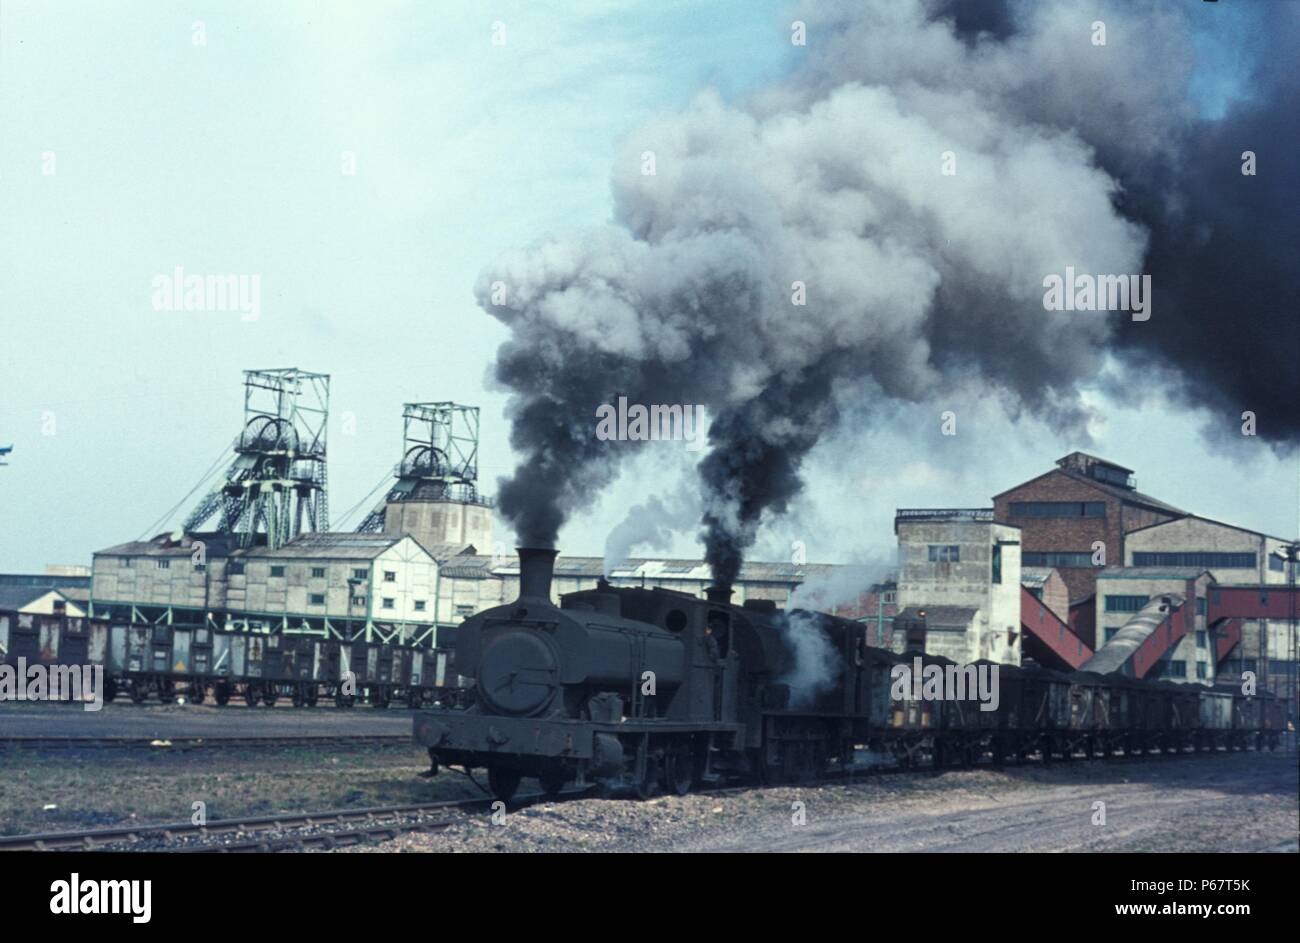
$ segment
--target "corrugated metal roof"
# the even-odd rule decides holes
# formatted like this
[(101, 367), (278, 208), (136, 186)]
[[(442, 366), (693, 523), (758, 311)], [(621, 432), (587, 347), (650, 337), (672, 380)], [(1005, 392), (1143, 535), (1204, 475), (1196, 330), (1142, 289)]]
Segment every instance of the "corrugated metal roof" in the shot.
[(1021, 585), (1040, 586), (1048, 580), (1055, 569), (1048, 567), (1022, 567), (1021, 572)]
[(51, 587), (0, 586), (0, 609), (18, 610), (28, 605), (37, 599), (53, 591)]
[(1133, 616), (1093, 657), (1080, 666), (1081, 670), (1106, 674), (1119, 670), (1164, 620), (1186, 600), (1182, 594), (1167, 594), (1171, 602), (1166, 611), (1161, 611), (1162, 603), (1159, 597), (1152, 600), (1138, 613)]
[[(618, 580), (679, 580), (691, 582), (711, 582), (712, 578), (708, 565), (700, 560), (633, 558), (622, 562), (614, 571), (613, 577)], [(742, 565), (738, 581), (751, 583), (768, 582), (787, 584), (803, 582), (813, 577), (829, 575), (837, 568), (829, 564), (803, 564), (748, 562)], [(487, 578), (491, 576), (518, 575), (518, 560), (513, 556), (504, 558), (481, 555), (465, 555), (455, 561), (456, 573), (452, 574), (445, 565), (442, 572), (447, 576), (455, 575), (462, 578)], [(606, 574), (604, 557), (582, 557), (570, 556), (557, 558), (554, 571), (556, 577), (600, 578)]]
[(957, 627), (964, 628), (968, 627), (975, 615), (979, 610), (973, 607), (940, 606), (914, 606), (905, 608), (896, 618), (921, 618), (923, 612), (927, 627), (931, 626), (942, 627)]
[(198, 532), (184, 535), (179, 541), (172, 541), (170, 534), (162, 534), (145, 541), (131, 541), (95, 552), (94, 556), (188, 556), (194, 552), (193, 542), (198, 541), (203, 543), (207, 556), (225, 556), (235, 551), (236, 535), (212, 532)]
[(1097, 575), (1097, 579), (1179, 579), (1183, 580), (1194, 579), (1209, 572), (1213, 581), (1213, 573), (1206, 567), (1109, 567), (1104, 569)]

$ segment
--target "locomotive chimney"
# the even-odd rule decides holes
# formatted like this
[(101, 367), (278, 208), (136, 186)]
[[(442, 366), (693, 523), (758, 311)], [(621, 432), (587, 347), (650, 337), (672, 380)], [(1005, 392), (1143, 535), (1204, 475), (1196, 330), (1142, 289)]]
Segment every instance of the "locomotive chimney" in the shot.
[(520, 588), (519, 595), (521, 599), (526, 597), (550, 602), (550, 593), (555, 559), (558, 553), (556, 549), (549, 548), (521, 547), (517, 549), (520, 565)]
[(710, 602), (718, 604), (730, 604), (731, 597), (733, 592), (732, 587), (728, 584), (716, 584), (706, 588), (706, 597)]

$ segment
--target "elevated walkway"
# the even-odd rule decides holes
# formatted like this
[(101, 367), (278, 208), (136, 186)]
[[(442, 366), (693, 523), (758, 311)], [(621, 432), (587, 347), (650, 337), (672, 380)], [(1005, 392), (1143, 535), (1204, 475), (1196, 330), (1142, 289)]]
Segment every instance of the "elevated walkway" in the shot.
[(1024, 645), (1031, 650), (1027, 653), (1041, 664), (1062, 670), (1076, 670), (1093, 656), (1093, 649), (1041, 601), (1022, 586), (1021, 591), (1021, 627), (1024, 634)]

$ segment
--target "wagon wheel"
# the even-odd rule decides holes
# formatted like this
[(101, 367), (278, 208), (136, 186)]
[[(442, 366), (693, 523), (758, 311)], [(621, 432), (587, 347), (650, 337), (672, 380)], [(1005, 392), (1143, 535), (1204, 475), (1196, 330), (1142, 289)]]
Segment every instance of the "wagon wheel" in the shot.
[(308, 707), (314, 707), (318, 702), (319, 693), (316, 685), (312, 684), (307, 686), (305, 692), (305, 702)]
[(488, 773), (488, 781), (490, 790), (495, 797), (504, 802), (509, 802), (513, 797), (519, 786), (522, 776), (520, 772), (502, 767), (490, 767)]
[(634, 791), (638, 798), (644, 800), (651, 798), (659, 791), (659, 762), (653, 757), (647, 757), (645, 775), (634, 783)]
[(302, 707), (305, 702), (305, 696), (303, 690), (300, 686), (295, 686), (291, 695), (291, 703), (293, 707), (298, 708)]
[(566, 771), (561, 767), (544, 770), (538, 778), (544, 794), (549, 798), (555, 798), (560, 794), (568, 779)]
[(189, 695), (190, 699), (193, 704), (203, 704), (206, 698), (206, 685), (202, 682), (197, 681), (191, 684), (189, 691)]
[(335, 696), (335, 703), (337, 708), (343, 709), (352, 707), (355, 702), (355, 695), (351, 695), (345, 694), (340, 691)]
[(688, 746), (684, 745), (671, 751), (665, 759), (663, 778), (663, 784), (665, 789), (679, 796), (687, 795), (694, 786), (695, 781), (694, 758)]
[(214, 698), (217, 704), (221, 706), (226, 705), (229, 701), (231, 693), (230, 687), (226, 684), (222, 683), (215, 686), (214, 691)]
[(252, 683), (245, 685), (244, 696), (246, 702), (249, 707), (253, 707), (257, 705), (259, 698), (259, 694), (257, 686)]
[(175, 699), (175, 688), (171, 682), (162, 682), (159, 687), (158, 692), (159, 701), (164, 704), (172, 703)]
[(132, 701), (137, 704), (142, 704), (146, 700), (147, 694), (147, 690), (143, 684), (139, 682), (133, 682), (131, 685), (130, 696)]
[(379, 709), (386, 709), (390, 702), (388, 690), (381, 686), (373, 689), (371, 697), (371, 702), (373, 707)]
[(274, 707), (279, 697), (279, 692), (274, 684), (267, 684), (264, 689), (262, 695), (262, 700), (265, 705), (269, 707)]
[(117, 682), (112, 678), (106, 678), (103, 687), (103, 699), (105, 703), (109, 703), (113, 701), (117, 694)]

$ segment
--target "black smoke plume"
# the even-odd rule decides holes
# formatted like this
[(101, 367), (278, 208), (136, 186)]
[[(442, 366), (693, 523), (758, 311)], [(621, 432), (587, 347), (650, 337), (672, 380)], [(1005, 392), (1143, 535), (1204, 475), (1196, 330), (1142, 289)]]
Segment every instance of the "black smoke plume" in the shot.
[[(595, 409), (622, 396), (640, 404), (704, 404), (710, 415), (709, 451), (700, 464), (707, 557), (719, 581), (731, 580), (765, 515), (780, 514), (800, 489), (800, 463), (853, 400), (936, 402), (957, 382), (1081, 434), (1088, 415), (1079, 391), (1103, 383), (1146, 393), (1155, 382), (1204, 412), (1210, 425), (1235, 428), (1244, 409), (1257, 413), (1259, 434), (1283, 448), (1300, 439), (1296, 288), (1297, 4), (1267, 4), (1268, 19), (1248, 26), (1263, 73), (1216, 120), (1202, 117), (1188, 89), (1201, 67), (1195, 33), (1211, 15), (1227, 27), (1259, 12), (1197, 2), (957, 2), (950, 0), (809, 3), (791, 15), (808, 23), (803, 60), (788, 77), (735, 104), (705, 90), (680, 114), (652, 122), (629, 138), (613, 169), (614, 224), (505, 255), (480, 277), (479, 303), (513, 331), (498, 358), (494, 376), (510, 391), (514, 446), (525, 459), (500, 492), (500, 506), (525, 544), (551, 545), (567, 515), (591, 500), (637, 443), (599, 441)], [(1126, 312), (1045, 311), (1042, 279), (1067, 269), (1095, 275), (1151, 274), (1154, 293), (1150, 321), (1133, 322)], [(1241, 176), (1241, 153), (1258, 154), (1258, 175)], [(1106, 45), (1093, 43), (1097, 21), (1105, 25)]]

